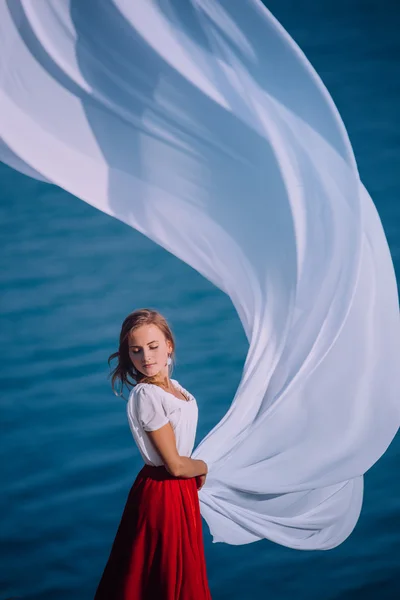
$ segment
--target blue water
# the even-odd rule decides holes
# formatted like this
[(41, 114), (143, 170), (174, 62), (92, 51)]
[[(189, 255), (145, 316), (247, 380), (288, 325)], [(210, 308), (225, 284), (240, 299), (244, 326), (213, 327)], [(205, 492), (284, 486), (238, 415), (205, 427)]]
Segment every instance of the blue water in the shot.
[[(106, 359), (116, 348), (120, 324), (126, 314), (137, 307), (157, 307), (170, 321), (177, 339), (178, 361), (174, 375), (197, 397), (200, 409), (197, 443), (217, 423), (229, 406), (238, 383), (246, 352), (246, 341), (239, 322), (228, 298), (186, 265), (134, 231), (53, 186), (38, 183), (0, 165), (1, 314), (0, 333), (2, 435), (1, 440), (1, 533), (0, 600), (17, 596), (26, 600), (87, 600), (91, 599), (107, 558), (130, 486), (142, 464), (127, 424), (124, 401), (114, 397), (110, 391)], [(340, 110), (352, 141), (362, 178), (377, 205), (398, 274), (400, 254), (400, 149), (400, 35), (400, 5), (393, 1), (343, 0), (273, 0), (267, 5), (296, 40), (317, 69)], [(400, 597), (400, 485), (399, 481), (400, 445), (399, 435), (379, 462), (366, 474), (364, 507), (359, 521), (351, 537), (336, 549), (325, 552), (301, 552), (282, 547), (265, 540), (245, 546), (214, 545), (204, 522), (206, 559), (213, 599), (299, 600), (394, 600)]]

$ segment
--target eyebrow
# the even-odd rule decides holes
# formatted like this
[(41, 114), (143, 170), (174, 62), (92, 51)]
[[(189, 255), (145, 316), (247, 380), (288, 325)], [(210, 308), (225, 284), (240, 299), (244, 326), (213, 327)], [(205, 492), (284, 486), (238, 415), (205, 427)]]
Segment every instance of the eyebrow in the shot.
[[(150, 342), (146, 345), (149, 345), (153, 343), (158, 343), (158, 340), (154, 340)], [(135, 347), (141, 348), (140, 347), (142, 346), (136, 345), (129, 345), (130, 348)]]

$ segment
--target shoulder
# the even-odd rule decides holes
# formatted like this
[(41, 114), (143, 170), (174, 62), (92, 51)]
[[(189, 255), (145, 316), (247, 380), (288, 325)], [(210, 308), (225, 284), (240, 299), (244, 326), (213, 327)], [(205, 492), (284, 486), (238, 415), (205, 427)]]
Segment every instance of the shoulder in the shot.
[(167, 412), (166, 408), (164, 405), (164, 397), (163, 390), (154, 384), (138, 384), (133, 388), (132, 401), (135, 407), (135, 413), (142, 426), (145, 431), (153, 431), (160, 428), (164, 425), (168, 423)]
[(165, 395), (163, 389), (157, 385), (149, 383), (139, 383), (134, 386), (131, 392), (133, 399), (137, 400), (154, 399), (162, 399)]

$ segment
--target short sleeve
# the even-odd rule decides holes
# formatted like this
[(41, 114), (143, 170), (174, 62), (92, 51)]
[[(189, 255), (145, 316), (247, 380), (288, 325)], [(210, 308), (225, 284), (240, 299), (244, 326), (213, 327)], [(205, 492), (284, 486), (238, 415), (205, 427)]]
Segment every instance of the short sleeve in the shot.
[(139, 420), (145, 431), (153, 431), (160, 428), (169, 422), (164, 410), (162, 402), (161, 390), (156, 386), (145, 385), (138, 390), (136, 397), (137, 412)]

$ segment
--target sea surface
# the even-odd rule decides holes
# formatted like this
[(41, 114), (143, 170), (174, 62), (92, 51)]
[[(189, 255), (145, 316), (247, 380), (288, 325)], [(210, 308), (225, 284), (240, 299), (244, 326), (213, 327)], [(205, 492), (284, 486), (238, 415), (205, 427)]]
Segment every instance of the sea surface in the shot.
[[(200, 413), (196, 445), (219, 420), (230, 405), (239, 381), (247, 349), (245, 335), (229, 299), (188, 266), (135, 231), (55, 187), (34, 181), (0, 164), (0, 304), (1, 416), (0, 473), (1, 479), (0, 600), (16, 596), (25, 600), (90, 600), (105, 565), (128, 492), (142, 464), (127, 424), (124, 400), (114, 397), (109, 388), (107, 357), (116, 349), (120, 325), (126, 314), (138, 307), (156, 307), (170, 320), (177, 340), (178, 359), (174, 374), (198, 399)], [(361, 177), (375, 202), (387, 236), (397, 274), (400, 266), (400, 2), (389, 0), (273, 0), (266, 4), (298, 43), (317, 70), (337, 104), (352, 141)], [(215, 545), (203, 520), (207, 566), (213, 600), (393, 600), (400, 599), (400, 436), (365, 477), (365, 499), (360, 519), (352, 535), (336, 549), (316, 552), (294, 551), (266, 540), (243, 546)]]

